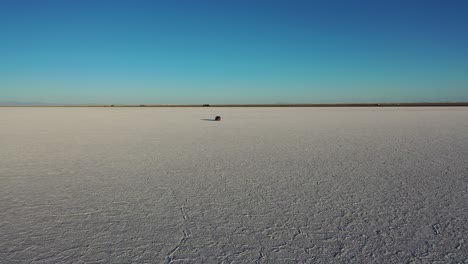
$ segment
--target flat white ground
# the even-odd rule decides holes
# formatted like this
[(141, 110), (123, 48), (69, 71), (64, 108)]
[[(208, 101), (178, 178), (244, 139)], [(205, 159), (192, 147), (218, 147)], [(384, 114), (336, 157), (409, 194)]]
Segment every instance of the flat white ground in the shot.
[[(447, 263), (468, 262), (468, 108), (143, 108), (0, 108), (0, 263), (158, 263), (162, 262), (245, 263), (337, 263)], [(216, 115), (222, 115), (222, 122), (207, 121)]]

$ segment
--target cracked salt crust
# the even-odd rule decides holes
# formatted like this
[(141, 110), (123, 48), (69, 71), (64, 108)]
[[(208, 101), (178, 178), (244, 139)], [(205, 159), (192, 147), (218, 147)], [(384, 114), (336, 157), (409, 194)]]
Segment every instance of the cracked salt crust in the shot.
[[(71, 108), (0, 108), (0, 263), (342, 263), (462, 263), (468, 261), (466, 243), (468, 231), (468, 108), (423, 107), (419, 108)], [(203, 120), (219, 114), (223, 116), (223, 122), (207, 122)]]

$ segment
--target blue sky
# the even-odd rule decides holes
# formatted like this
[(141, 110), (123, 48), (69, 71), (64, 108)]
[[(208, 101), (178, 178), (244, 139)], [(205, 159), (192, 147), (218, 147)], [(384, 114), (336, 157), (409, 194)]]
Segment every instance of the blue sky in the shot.
[(273, 1), (220, 0), (214, 1), (190, 0), (147, 1), (51, 0), (0, 0), (0, 101), (28, 101), (71, 104), (91, 103), (104, 104), (118, 104), (281, 103), (450, 101), (468, 101), (468, 1), (390, 1), (372, 0), (350, 1)]

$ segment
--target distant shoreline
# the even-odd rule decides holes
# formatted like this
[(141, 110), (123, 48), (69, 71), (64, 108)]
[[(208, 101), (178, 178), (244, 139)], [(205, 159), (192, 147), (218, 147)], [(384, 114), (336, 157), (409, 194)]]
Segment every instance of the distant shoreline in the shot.
[(98, 105), (3, 105), (5, 106), (0, 105), (0, 107), (453, 107), (468, 106), (468, 102), (444, 102), (440, 103), (340, 103), (334, 104), (330, 103), (320, 104), (202, 104), (204, 105), (196, 104), (169, 104), (165, 105), (159, 104), (151, 104), (129, 105), (120, 104)]

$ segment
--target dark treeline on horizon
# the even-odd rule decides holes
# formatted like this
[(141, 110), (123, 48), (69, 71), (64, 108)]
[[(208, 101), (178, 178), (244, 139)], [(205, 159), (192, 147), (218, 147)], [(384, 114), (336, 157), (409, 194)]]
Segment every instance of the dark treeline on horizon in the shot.
[(0, 105), (0, 107), (434, 107), (438, 106), (442, 107), (455, 106), (468, 106), (468, 102), (428, 102), (430, 103), (423, 102), (421, 103), (334, 103), (312, 104), (134, 104), (88, 104), (66, 105), (49, 105), (45, 104), (31, 105)]

